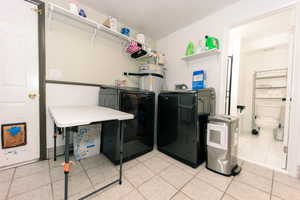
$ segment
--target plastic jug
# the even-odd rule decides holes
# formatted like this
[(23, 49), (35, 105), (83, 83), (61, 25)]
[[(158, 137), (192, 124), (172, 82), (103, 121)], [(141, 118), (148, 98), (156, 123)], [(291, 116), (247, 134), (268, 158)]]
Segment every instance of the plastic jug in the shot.
[(205, 38), (206, 38), (205, 46), (206, 46), (208, 50), (215, 49), (219, 49), (219, 40), (217, 38), (208, 36), (206, 34)]
[(189, 56), (194, 54), (194, 46), (193, 42), (190, 41), (188, 44), (186, 51), (186, 54), (184, 55)]

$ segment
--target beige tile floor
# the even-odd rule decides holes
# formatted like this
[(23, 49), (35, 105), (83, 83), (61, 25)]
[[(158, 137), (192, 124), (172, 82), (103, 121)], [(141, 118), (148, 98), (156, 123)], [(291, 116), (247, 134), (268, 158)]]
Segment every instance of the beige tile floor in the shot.
[[(281, 173), (246, 162), (241, 163), (243, 170), (239, 176), (233, 177), (226, 177), (211, 172), (202, 165), (196, 169), (191, 168), (157, 151), (153, 151), (138, 158), (124, 164), (124, 180), (122, 185), (116, 184), (89, 198), (91, 200), (198, 200), (300, 200), (300, 180), (293, 178)], [(39, 162), (20, 167), (14, 168), (0, 172), (0, 200), (58, 200), (63, 199), (64, 179), (62, 165), (63, 157), (59, 157), (59, 160), (55, 162), (52, 160)], [(118, 172), (118, 167), (114, 165), (107, 159), (103, 155), (99, 155), (79, 162), (74, 161), (73, 169), (70, 175), (70, 200), (75, 200), (117, 178)]]
[(269, 129), (261, 129), (259, 135), (253, 135), (249, 132), (242, 132), (239, 137), (239, 158), (264, 165), (264, 166), (268, 166), (272, 168), (281, 169), (285, 166), (285, 155), (283, 151), (283, 147), (284, 145), (282, 141), (275, 141), (273, 134), (273, 130)]

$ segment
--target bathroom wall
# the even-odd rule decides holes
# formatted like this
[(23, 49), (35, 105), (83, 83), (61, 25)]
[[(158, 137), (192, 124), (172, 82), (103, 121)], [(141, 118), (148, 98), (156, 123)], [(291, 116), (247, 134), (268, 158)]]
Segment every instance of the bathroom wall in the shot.
[[(241, 126), (241, 131), (250, 134), (252, 129), (251, 125), (252, 117), (252, 107), (253, 85), (253, 76), (255, 71), (267, 70), (272, 69), (278, 69), (287, 68), (289, 59), (288, 54), (288, 45), (282, 45), (266, 49), (262, 49), (249, 52), (245, 52), (241, 54), (240, 64), (238, 92), (238, 104), (247, 106), (243, 113), (242, 121)], [(280, 105), (282, 102), (279, 100), (259, 100), (258, 104), (276, 105)]]

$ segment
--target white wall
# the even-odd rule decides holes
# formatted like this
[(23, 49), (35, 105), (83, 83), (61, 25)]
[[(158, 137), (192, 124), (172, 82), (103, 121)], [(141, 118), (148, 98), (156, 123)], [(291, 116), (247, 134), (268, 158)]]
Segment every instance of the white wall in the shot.
[[(196, 42), (206, 34), (217, 37), (221, 40), (222, 55), (221, 56), (221, 64), (215, 65), (211, 67), (207, 70), (210, 77), (209, 83), (210, 82), (220, 83), (216, 88), (217, 94), (217, 113), (224, 113), (224, 105), (226, 61), (228, 50), (228, 42), (229, 32), (228, 30), (234, 26), (247, 22), (252, 19), (266, 14), (277, 9), (290, 5), (299, 1), (291, 0), (253, 0), (251, 1), (240, 1), (214, 14), (196, 22), (169, 35), (157, 41), (157, 45), (158, 49), (166, 54), (168, 60), (167, 69), (167, 87), (171, 89), (173, 88), (176, 82), (182, 82), (191, 83), (191, 75), (189, 69), (181, 59), (184, 54), (186, 46), (190, 40)], [(290, 174), (295, 175), (297, 174), (297, 166), (300, 165), (300, 157), (297, 152), (297, 149), (299, 145), (300, 137), (296, 130), (300, 130), (300, 123), (296, 124), (295, 122), (300, 120), (300, 109), (296, 108), (296, 102), (300, 101), (300, 88), (295, 88), (294, 95), (294, 102), (292, 106), (293, 112), (291, 113), (294, 117), (291, 126), (292, 130), (290, 134), (290, 142), (288, 170)], [(300, 27), (296, 26), (296, 55), (300, 53)], [(296, 24), (300, 24), (300, 7), (297, 5), (297, 20)], [(300, 58), (295, 56), (295, 66), (300, 65)], [(300, 79), (295, 80), (293, 85), (300, 85)], [(296, 68), (295, 74), (300, 74), (300, 69)]]
[[(238, 89), (238, 104), (245, 105), (246, 107), (243, 114), (242, 121), (242, 125), (241, 130), (248, 133), (252, 130), (251, 126), (252, 116), (252, 107), (253, 85), (253, 75), (255, 71), (267, 70), (272, 69), (278, 69), (287, 68), (289, 59), (288, 50), (289, 50), (287, 45), (278, 46), (270, 49), (264, 50), (258, 50), (253, 52), (243, 53), (241, 54), (239, 78)], [(260, 103), (264, 103), (279, 104), (282, 102), (278, 100), (273, 101), (260, 101)]]
[[(91, 83), (110, 84), (114, 84), (115, 79), (127, 79), (122, 76), (122, 72), (127, 71), (137, 72), (138, 68), (135, 62), (123, 51), (126, 44), (124, 41), (102, 32), (98, 31), (95, 41), (91, 42), (92, 35), (94, 30), (87, 26), (74, 21), (66, 17), (53, 13), (53, 19), (50, 23), (46, 17), (46, 53), (47, 79), (55, 80), (71, 81)], [(84, 0), (79, 0), (80, 6), (84, 8), (89, 18), (101, 23), (108, 17), (100, 13), (95, 10), (84, 5)], [(68, 1), (62, 0), (49, 0), (45, 2), (52, 2), (68, 9)], [(153, 47), (154, 43), (150, 38), (146, 37), (146, 42)], [(136, 82), (128, 80), (129, 86), (134, 86)], [(134, 38), (136, 31), (131, 28), (132, 35)]]
[[(53, 148), (53, 135), (54, 125), (52, 120), (49, 114), (48, 110), (50, 106), (54, 106), (77, 105), (98, 105), (98, 99), (99, 87), (71, 85), (51, 84), (47, 83), (46, 86), (46, 102), (47, 112), (46, 116), (47, 132), (47, 149)], [(57, 146), (60, 146), (64, 144), (64, 141), (61, 135), (57, 139)]]
[(284, 45), (289, 43), (290, 35), (289, 29), (284, 29), (288, 32), (282, 33), (275, 34), (277, 33), (275, 32), (271, 35), (270, 36), (261, 38), (262, 37), (257, 38), (254, 40), (249, 40), (243, 41), (243, 51), (245, 52), (249, 52), (261, 49), (271, 48), (275, 46), (279, 46)]
[[(126, 79), (128, 86), (136, 86), (137, 80), (133, 78), (128, 79), (122, 76), (122, 72), (128, 71), (131, 72), (136, 72), (138, 69), (136, 62), (127, 55), (124, 51), (126, 42), (98, 30), (94, 43), (91, 40), (94, 29), (79, 23), (55, 13), (52, 14), (53, 20), (49, 21), (48, 16), (49, 13), (47, 9), (46, 16), (46, 79), (51, 80), (56, 80), (104, 84), (114, 84), (116, 79)], [(98, 105), (98, 87), (97, 87), (51, 84), (46, 84), (46, 91), (47, 121), (47, 148), (53, 148), (53, 122), (50, 117), (48, 111), (48, 106), (69, 105)], [(88, 17), (100, 23), (106, 20), (107, 16), (91, 8), (84, 5), (84, 0), (78, 0), (80, 7), (84, 8)], [(68, 1), (62, 0), (45, 0), (46, 3), (51, 2), (68, 9)], [(150, 38), (146, 36), (146, 44), (155, 49), (155, 42)], [(63, 139), (60, 135), (57, 139), (57, 146), (63, 145)], [(131, 35), (133, 38), (138, 31), (131, 28)]]
[(292, 0), (254, 0), (250, 1), (241, 1), (218, 12), (177, 31), (157, 41), (157, 48), (166, 54), (167, 58), (167, 82), (166, 87), (170, 89), (174, 89), (174, 84), (178, 82), (184, 82), (190, 85), (191, 81), (191, 69), (181, 59), (184, 55), (186, 47), (189, 41), (193, 41), (195, 43), (206, 35), (210, 35), (219, 38), (221, 42), (222, 56), (220, 62), (216, 63), (216, 59), (212, 59), (209, 62), (198, 60), (197, 65), (201, 67), (210, 64), (211, 66), (207, 71), (209, 78), (208, 82), (215, 86), (220, 100), (218, 102), (217, 109), (220, 113), (224, 111), (224, 102), (222, 102), (224, 98), (223, 91), (225, 87), (223, 83), (225, 76), (223, 76), (225, 72), (227, 52), (226, 45), (229, 36), (228, 31), (232, 26), (240, 24), (260, 15), (264, 14), (275, 9), (280, 8), (293, 2)]

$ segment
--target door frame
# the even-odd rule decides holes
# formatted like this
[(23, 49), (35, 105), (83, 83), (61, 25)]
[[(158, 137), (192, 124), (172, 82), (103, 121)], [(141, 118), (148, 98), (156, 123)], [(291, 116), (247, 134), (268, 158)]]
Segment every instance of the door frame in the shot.
[[(244, 24), (250, 23), (257, 20), (282, 12), (282, 11), (291, 10), (292, 14), (293, 20), (297, 21), (295, 14), (294, 14), (297, 10), (297, 3), (292, 3), (291, 5), (285, 6), (254, 17), (248, 20), (246, 20), (242, 21), (237, 24), (232, 25), (225, 28), (225, 38), (226, 48), (224, 51), (224, 60), (226, 60), (230, 52), (229, 51), (231, 43), (230, 36), (230, 32), (231, 30)], [(294, 43), (296, 42), (295, 35), (296, 31), (295, 27), (295, 23), (292, 28), (289, 32), (289, 34), (293, 36), (292, 37), (289, 41), (288, 45), (289, 51), (289, 58), (288, 73), (295, 71), (295, 66), (294, 57), (296, 52), (295, 50)], [(285, 126), (288, 124), (290, 128), (292, 126), (291, 122), (294, 120), (294, 116), (291, 115), (292, 105), (292, 99), (295, 99), (293, 91), (294, 91), (294, 76), (290, 76), (288, 80), (287, 81), (287, 85), (289, 92), (288, 96), (286, 97), (290, 99), (289, 106), (289, 120), (285, 122)], [(290, 150), (287, 154), (285, 171), (294, 175), (291, 168), (293, 168), (294, 163), (290, 163), (288, 157), (289, 159), (289, 156)], [(289, 127), (288, 131), (286, 144), (288, 149), (291, 144), (291, 136), (290, 138), (291, 132)], [(226, 75), (226, 78), (221, 81), (221, 82), (225, 83), (228, 81)], [(224, 90), (226, 95), (226, 83), (224, 88), (221, 87), (221, 90)], [(225, 65), (225, 72), (227, 71), (228, 65)], [(233, 105), (229, 106), (233, 109)], [(223, 100), (226, 104), (225, 98)], [(228, 63), (226, 62), (224, 61), (224, 63)], [(226, 97), (225, 94), (224, 97)], [(224, 108), (226, 111), (225, 107)]]
[(39, 115), (40, 147), (40, 160), (44, 160), (47, 159), (47, 155), (46, 126), (46, 84), (45, 80), (46, 78), (46, 54), (45, 45), (46, 41), (45, 34), (45, 3), (39, 0), (23, 0), (30, 3), (36, 5), (38, 10), (36, 11), (38, 15), (38, 46), (39, 68)]

